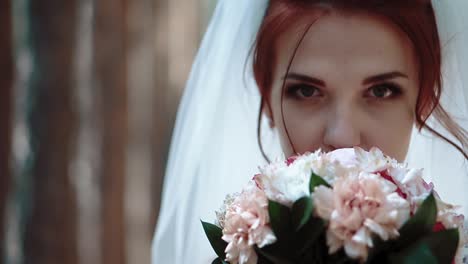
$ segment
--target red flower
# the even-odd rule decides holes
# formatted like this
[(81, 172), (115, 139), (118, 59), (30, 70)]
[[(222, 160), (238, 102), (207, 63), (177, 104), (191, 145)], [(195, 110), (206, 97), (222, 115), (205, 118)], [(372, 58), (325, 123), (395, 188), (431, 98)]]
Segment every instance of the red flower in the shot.
[[(445, 226), (440, 222), (437, 222), (433, 227), (433, 232), (437, 232), (446, 230)], [(453, 259), (452, 264), (455, 264), (455, 260), (454, 261)]]
[(286, 158), (286, 162), (287, 166), (291, 165), (293, 162), (294, 164), (294, 162), (297, 158), (297, 156), (293, 156), (289, 157), (287, 160)]
[(433, 232), (437, 232), (441, 231), (446, 230), (445, 226), (440, 222), (437, 222), (433, 227)]

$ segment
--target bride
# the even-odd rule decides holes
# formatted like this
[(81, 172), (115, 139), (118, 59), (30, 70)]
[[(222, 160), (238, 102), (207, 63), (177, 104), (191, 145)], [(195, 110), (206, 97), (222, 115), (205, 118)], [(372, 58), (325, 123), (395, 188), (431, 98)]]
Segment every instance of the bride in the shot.
[(463, 213), (468, 213), (467, 133), (468, 121), (468, 20), (461, 15), (468, 9), (468, 2), (464, 0), (437, 1), (411, 0), (384, 1), (380, 0), (220, 0), (194, 64), (180, 108), (172, 143), (163, 191), (162, 205), (153, 243), (153, 264), (168, 263), (209, 263), (214, 257), (200, 224), (200, 219), (212, 222), (215, 210), (220, 206), (225, 195), (239, 190), (256, 172), (256, 168), (270, 159), (320, 149), (325, 151), (356, 146), (368, 149), (374, 146), (380, 148), (384, 153), (410, 165), (424, 168), (427, 180), (434, 182), (439, 194), (446, 200), (463, 206)]

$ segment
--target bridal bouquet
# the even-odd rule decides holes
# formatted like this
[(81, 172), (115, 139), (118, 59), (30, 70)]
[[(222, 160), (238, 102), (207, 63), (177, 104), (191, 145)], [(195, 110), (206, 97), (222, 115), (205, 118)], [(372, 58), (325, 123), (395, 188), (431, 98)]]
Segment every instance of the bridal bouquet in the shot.
[(468, 239), (463, 227), (464, 217), (456, 213), (455, 207), (442, 201), (435, 191), (433, 185), (425, 182), (422, 177), (422, 170), (410, 168), (386, 156), (379, 150), (374, 148), (368, 152), (358, 148), (337, 150), (327, 153), (319, 151), (289, 158), (285, 161), (277, 161), (260, 168), (260, 172), (238, 193), (227, 196), (221, 209), (216, 211), (216, 224), (201, 222), (206, 234), (217, 256), (213, 263), (292, 263), (462, 263), (462, 249)]

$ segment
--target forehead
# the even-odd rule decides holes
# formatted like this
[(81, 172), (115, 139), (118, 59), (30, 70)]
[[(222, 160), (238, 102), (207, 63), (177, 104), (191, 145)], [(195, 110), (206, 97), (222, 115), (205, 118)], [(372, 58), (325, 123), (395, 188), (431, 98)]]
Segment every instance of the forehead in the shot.
[[(331, 71), (356, 74), (372, 74), (384, 71), (400, 70), (415, 74), (416, 61), (411, 43), (405, 34), (395, 25), (383, 18), (362, 13), (346, 14), (334, 12), (321, 17), (312, 25), (299, 46), (291, 69), (299, 69), (303, 71), (310, 71), (316, 73)], [(307, 21), (299, 21), (301, 26), (292, 27), (278, 39), (278, 55), (280, 67), (284, 70), (284, 65), (288, 63), (305, 29), (303, 25), (307, 25)]]

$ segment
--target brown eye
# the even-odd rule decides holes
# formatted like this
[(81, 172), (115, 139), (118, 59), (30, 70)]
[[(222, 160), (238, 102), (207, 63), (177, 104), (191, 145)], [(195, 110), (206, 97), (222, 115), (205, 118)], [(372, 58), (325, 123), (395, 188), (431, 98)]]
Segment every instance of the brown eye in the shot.
[(298, 99), (308, 99), (320, 96), (320, 90), (317, 88), (313, 86), (302, 84), (298, 84), (300, 85), (294, 85), (288, 88), (287, 91), (288, 94)]
[(401, 89), (395, 85), (393, 84), (380, 84), (372, 87), (368, 89), (366, 96), (369, 97), (379, 99), (393, 98), (401, 94)]

